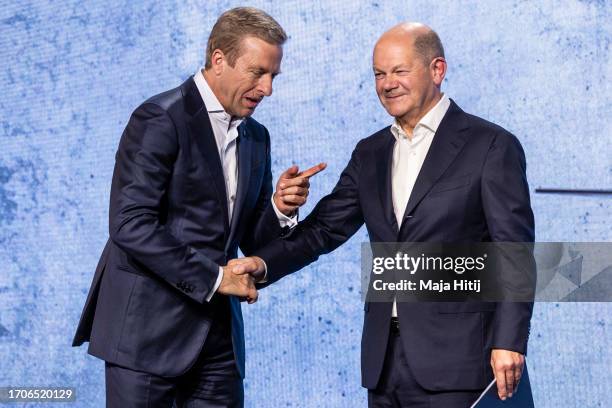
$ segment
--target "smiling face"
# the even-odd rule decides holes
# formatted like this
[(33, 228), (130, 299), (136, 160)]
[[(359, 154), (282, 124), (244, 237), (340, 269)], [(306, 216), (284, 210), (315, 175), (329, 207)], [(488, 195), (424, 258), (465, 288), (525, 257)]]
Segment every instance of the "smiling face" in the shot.
[(440, 85), (444, 76), (446, 66), (443, 58), (437, 58), (428, 63), (424, 62), (422, 57), (418, 55), (413, 44), (415, 37), (405, 30), (394, 30), (383, 35), (374, 48), (373, 59), (373, 66), (375, 78), (376, 91), (381, 102), (388, 113), (399, 120), (403, 127), (406, 123), (410, 129), (438, 102), (440, 95)]
[(239, 55), (236, 59), (232, 68), (227, 57), (220, 49), (213, 51), (211, 59), (212, 67), (206, 70), (205, 75), (212, 89), (227, 113), (235, 117), (247, 117), (253, 114), (255, 109), (264, 97), (272, 94), (272, 81), (280, 71), (282, 56), (282, 47), (270, 44), (256, 37), (248, 36), (241, 40)]

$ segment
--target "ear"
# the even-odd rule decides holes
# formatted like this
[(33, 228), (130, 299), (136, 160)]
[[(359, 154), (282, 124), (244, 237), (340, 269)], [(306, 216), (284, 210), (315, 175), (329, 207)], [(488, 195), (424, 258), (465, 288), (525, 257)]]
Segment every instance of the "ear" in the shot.
[(211, 55), (211, 68), (212, 72), (216, 75), (220, 75), (223, 71), (227, 62), (225, 54), (219, 49), (215, 49)]
[(444, 79), (447, 69), (447, 65), (445, 59), (441, 57), (437, 57), (431, 62), (430, 66), (430, 70), (432, 77), (432, 79), (436, 86), (440, 87), (440, 86)]

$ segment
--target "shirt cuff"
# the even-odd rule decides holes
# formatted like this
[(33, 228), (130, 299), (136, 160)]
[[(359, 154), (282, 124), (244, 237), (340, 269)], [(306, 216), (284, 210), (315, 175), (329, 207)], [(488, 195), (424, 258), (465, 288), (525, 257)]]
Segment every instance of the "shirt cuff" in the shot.
[(277, 208), (273, 198), (273, 195), (271, 198), (272, 205), (275, 213), (278, 219), (281, 228), (289, 227), (290, 229), (295, 227), (298, 223), (298, 215), (297, 210), (295, 215), (291, 217), (289, 217), (285, 215)]
[(219, 266), (219, 273), (216, 281), (212, 289), (208, 295), (205, 300), (208, 302), (210, 302), (214, 294), (215, 294), (221, 283), (223, 278), (223, 267)]
[(267, 283), (267, 273), (268, 271), (266, 262), (262, 259), (262, 261), (264, 265), (264, 276), (256, 283)]

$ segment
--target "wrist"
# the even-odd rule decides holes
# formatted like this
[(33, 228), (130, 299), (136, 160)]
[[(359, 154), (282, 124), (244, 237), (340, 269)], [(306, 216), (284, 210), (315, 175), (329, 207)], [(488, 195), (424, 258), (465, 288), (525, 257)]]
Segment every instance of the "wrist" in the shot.
[(278, 194), (278, 192), (274, 192), (272, 196), (272, 199), (275, 209), (283, 215), (288, 218), (292, 218), (295, 214), (297, 210), (292, 210), (285, 205), (281, 199)]
[(257, 266), (257, 270), (251, 274), (255, 282), (259, 282), (261, 281), (265, 278), (266, 272), (266, 265), (264, 261), (259, 257), (255, 256), (252, 257)]

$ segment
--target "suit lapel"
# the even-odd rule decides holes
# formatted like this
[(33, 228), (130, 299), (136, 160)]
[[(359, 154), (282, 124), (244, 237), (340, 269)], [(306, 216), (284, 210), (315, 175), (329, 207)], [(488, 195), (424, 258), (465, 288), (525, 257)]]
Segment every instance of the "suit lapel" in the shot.
[(254, 151), (252, 138), (250, 136), (246, 123), (248, 119), (245, 119), (238, 128), (239, 136), (237, 139), (238, 169), (238, 182), (236, 195), (230, 229), (230, 237), (227, 242), (227, 246), (230, 244), (237, 229), (240, 219), (241, 210), (245, 202), (250, 181), (252, 162), (252, 155)]
[(464, 113), (451, 99), (451, 104), (446, 114), (442, 120), (437, 130), (416, 181), (405, 210), (402, 225), (404, 225), (406, 219), (446, 170), (461, 150), (467, 139), (465, 131), (468, 127), (467, 121)]
[(384, 213), (384, 216), (388, 223), (392, 228), (395, 235), (398, 233), (398, 227), (394, 211), (392, 197), (392, 182), (391, 184), (392, 172), (393, 149), (395, 142), (395, 140), (389, 130), (388, 133), (388, 137), (385, 137), (383, 144), (379, 147), (375, 153), (374, 158), (376, 162), (377, 173), (377, 179), (376, 186), (378, 186), (379, 196)]
[(222, 210), (226, 235), (229, 228), (229, 222), (227, 196), (222, 166), (213, 132), (208, 113), (193, 79), (189, 78), (183, 85), (183, 92), (185, 96), (185, 106), (187, 113), (191, 115), (188, 125), (191, 140), (194, 140), (203, 159), (203, 163), (208, 169), (213, 181), (213, 186), (216, 191)]

